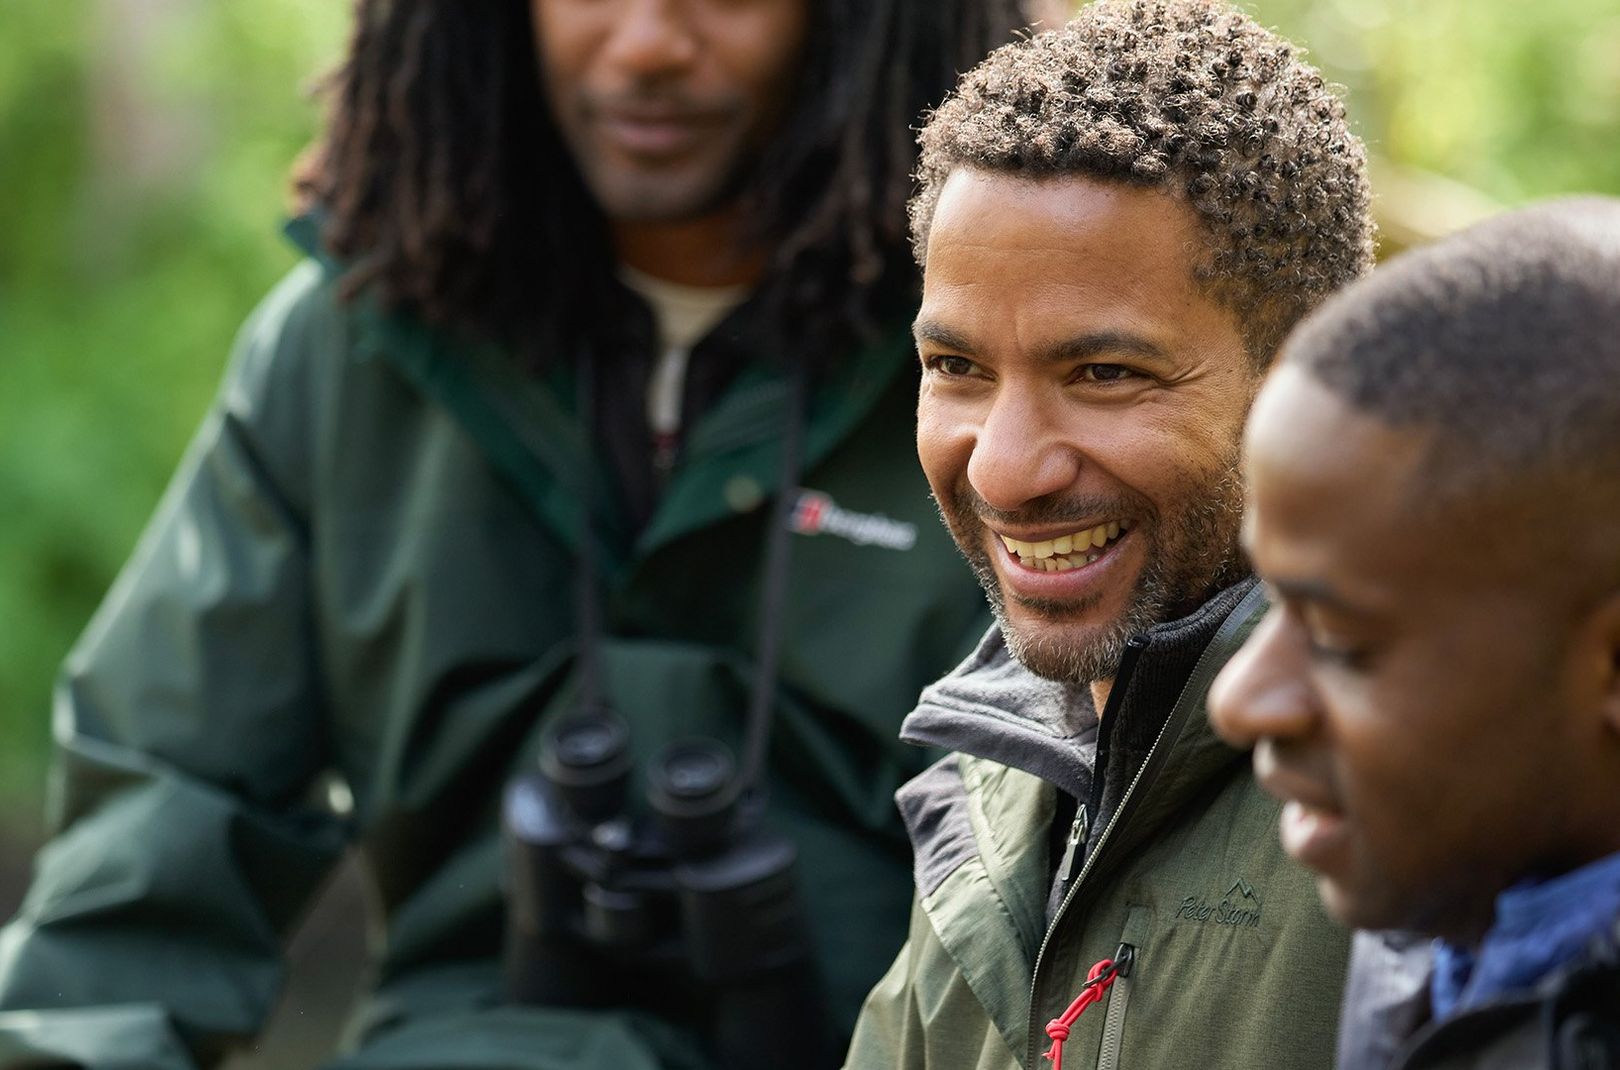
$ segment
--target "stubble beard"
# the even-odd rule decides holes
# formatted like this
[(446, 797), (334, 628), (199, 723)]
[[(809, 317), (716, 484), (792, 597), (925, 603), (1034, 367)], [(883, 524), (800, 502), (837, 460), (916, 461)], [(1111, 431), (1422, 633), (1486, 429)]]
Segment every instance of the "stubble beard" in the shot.
[[(1106, 501), (1095, 499), (1050, 499), (1015, 514), (999, 514), (963, 483), (951, 497), (949, 505), (937, 501), (941, 516), (986, 594), (1010, 654), (1036, 675), (1063, 683), (1085, 684), (1114, 677), (1128, 641), (1155, 625), (1191, 612), (1211, 595), (1241, 578), (1248, 570), (1239, 543), (1243, 498), (1236, 448), (1221, 467), (1190, 484), (1186, 507), (1171, 515), (1158, 515), (1144, 499), (1132, 496)], [(1018, 622), (1008, 616), (1006, 597), (988, 548), (986, 515), (1021, 525), (1042, 526), (1099, 516), (1129, 516), (1139, 518), (1131, 534), (1146, 541), (1145, 561), (1123, 611), (1082, 642), (1071, 639), (1064, 624), (1097, 608), (1101, 595), (1074, 602), (1020, 597), (1016, 604), (1037, 619)]]

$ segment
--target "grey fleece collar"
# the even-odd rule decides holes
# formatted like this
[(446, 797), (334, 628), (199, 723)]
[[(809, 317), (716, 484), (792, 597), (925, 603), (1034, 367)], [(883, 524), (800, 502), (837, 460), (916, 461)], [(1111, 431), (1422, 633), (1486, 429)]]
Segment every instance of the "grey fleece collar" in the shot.
[[(1099, 722), (1088, 685), (1056, 682), (1035, 675), (1009, 654), (999, 625), (993, 625), (964, 663), (922, 692), (917, 707), (902, 723), (900, 738), (905, 742), (966, 753), (1031, 773), (1082, 801), (1089, 796), (1095, 768)], [(1173, 650), (1195, 658), (1257, 582), (1251, 576), (1218, 593), (1186, 617), (1152, 626), (1143, 635), (1150, 643), (1147, 662), (1162, 665)], [(1177, 673), (1173, 690), (1178, 692), (1185, 682), (1184, 673)], [(1158, 723), (1136, 726), (1156, 734)]]
[(1088, 796), (1095, 758), (1098, 720), (1088, 685), (1050, 681), (1031, 672), (1008, 653), (999, 625), (993, 625), (964, 663), (922, 692), (917, 707), (902, 723), (901, 737), (905, 742), (968, 753), (1034, 774), (1079, 799)]

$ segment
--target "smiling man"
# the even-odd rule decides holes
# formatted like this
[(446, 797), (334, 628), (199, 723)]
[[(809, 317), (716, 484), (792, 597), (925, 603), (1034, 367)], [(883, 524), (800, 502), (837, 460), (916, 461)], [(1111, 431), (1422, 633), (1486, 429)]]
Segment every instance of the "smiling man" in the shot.
[(1262, 786), (1284, 800), (1282, 845), (1315, 872), (1329, 911), (1350, 925), (1438, 937), (1432, 976), (1425, 973), (1427, 945), (1397, 955), (1398, 938), (1359, 937), (1345, 1019), (1342, 1068), (1515, 1067), (1620, 1067), (1620, 542), (1620, 201), (1557, 202), (1495, 220), (1452, 240), (1401, 258), (1323, 308), (1297, 334), (1254, 408), (1245, 452), (1251, 494), (1245, 540), (1277, 604), (1220, 678), (1210, 700), (1213, 724), (1233, 744), (1252, 745)]
[(1204, 689), (1259, 612), (1260, 598), (1236, 544), (1242, 503), (1236, 470), (1242, 424), (1265, 367), (1291, 324), (1370, 265), (1371, 233), (1362, 151), (1334, 97), (1290, 46), (1223, 4), (1180, 1), (1093, 4), (1065, 29), (1000, 49), (968, 76), (922, 131), (921, 188), (911, 208), (925, 291), (914, 329), (923, 371), (917, 449), (946, 524), (983, 585), (999, 621), (967, 663), (927, 691), (903, 730), (909, 741), (957, 752), (901, 791), (919, 883), (908, 945), (862, 1011), (849, 1067), (1034, 1068), (1044, 1049), (1076, 1066), (1322, 1068), (1330, 1059), (1347, 939), (1322, 913), (1306, 874), (1268, 836), (1279, 807), (1255, 788), (1245, 755), (1216, 741), (1203, 718)]

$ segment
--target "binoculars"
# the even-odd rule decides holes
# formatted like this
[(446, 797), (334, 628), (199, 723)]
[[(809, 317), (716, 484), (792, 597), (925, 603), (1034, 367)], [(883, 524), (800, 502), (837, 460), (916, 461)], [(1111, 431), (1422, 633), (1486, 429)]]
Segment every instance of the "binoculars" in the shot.
[(634, 766), (627, 727), (611, 710), (598, 708), (568, 716), (545, 733), (538, 769), (510, 782), (504, 800), (508, 917), (504, 966), (508, 997), (516, 1002), (570, 1007), (644, 1008), (692, 1026), (713, 1040), (722, 1067), (822, 1068), (834, 1064), (795, 871), (797, 851), (792, 842), (763, 828), (729, 751), (716, 741), (695, 738), (665, 747), (642, 769), (645, 807), (630, 807)]

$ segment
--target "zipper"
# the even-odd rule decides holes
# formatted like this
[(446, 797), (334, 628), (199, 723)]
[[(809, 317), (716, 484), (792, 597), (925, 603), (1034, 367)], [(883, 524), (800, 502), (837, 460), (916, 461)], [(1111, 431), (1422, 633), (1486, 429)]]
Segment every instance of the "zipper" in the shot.
[(1088, 813), (1086, 804), (1079, 804), (1066, 840), (1065, 848), (1056, 875), (1059, 882), (1064, 883), (1068, 882), (1071, 876), (1078, 847), (1084, 841), (1088, 828)]
[[(1040, 970), (1052, 938), (1065, 911), (1094, 865), (1095, 859), (1131, 798), (1137, 783), (1158, 749), (1169, 723), (1168, 717), (1145, 760), (1094, 845), (1087, 848), (1080, 873), (1065, 894), (1042, 938), (1032, 973), (1029, 996), (1029, 1045), (1026, 1055), (1026, 1066), (1033, 1070), (1038, 1066), (1039, 1035), (1036, 997)], [(1128, 641), (1103, 714), (1094, 780), (1093, 798), (1100, 797), (1100, 786), (1106, 774), (1105, 747), (1110, 715), (1116, 715), (1140, 655), (1150, 645), (1145, 636), (1138, 635)], [(1072, 868), (1073, 859), (1066, 850), (1066, 860)], [(1077, 812), (1077, 819), (1084, 810), (1083, 806)]]
[(1131, 990), (1131, 976), (1136, 948), (1129, 943), (1122, 943), (1115, 955), (1116, 977), (1110, 988), (1103, 1033), (1101, 1054), (1096, 1070), (1119, 1070), (1124, 1022)]
[[(1094, 843), (1088, 848), (1080, 873), (1064, 896), (1043, 937), (1036, 957), (1029, 990), (1029, 1040), (1025, 1063), (1028, 1070), (1037, 1070), (1040, 1033), (1036, 999), (1040, 972), (1052, 940), (1066, 911), (1093, 870), (1105, 844), (1132, 802), (1145, 773), (1153, 767), (1172, 724), (1185, 720), (1177, 716), (1187, 695), (1205, 690), (1217, 669), (1235, 649), (1233, 639), (1259, 605), (1264, 605), (1263, 587), (1256, 585), (1237, 605), (1200, 656), (1187, 682), (1117, 806)], [(1105, 709), (1104, 720), (1111, 716), (1116, 717), (1137, 660), (1149, 644), (1145, 636), (1138, 636), (1129, 641)], [(1095, 782), (1099, 784), (1106, 775), (1100, 741)]]

